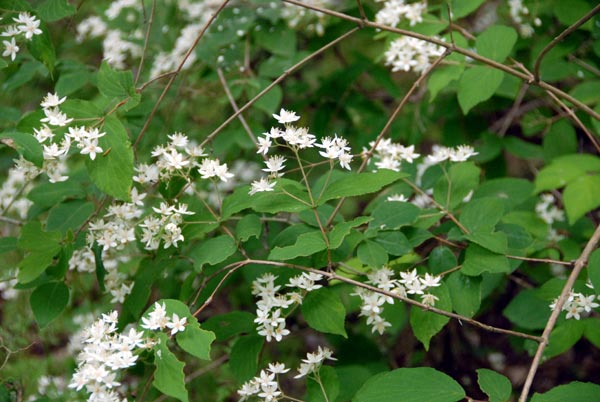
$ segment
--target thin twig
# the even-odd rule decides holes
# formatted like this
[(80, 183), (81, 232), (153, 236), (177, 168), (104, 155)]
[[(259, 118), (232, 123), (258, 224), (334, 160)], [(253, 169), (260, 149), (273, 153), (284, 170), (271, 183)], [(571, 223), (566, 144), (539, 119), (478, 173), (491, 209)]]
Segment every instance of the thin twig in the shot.
[(548, 44), (540, 53), (536, 59), (534, 66), (534, 77), (535, 81), (540, 81), (540, 69), (541, 63), (546, 54), (555, 46), (567, 36), (573, 32), (590, 19), (596, 14), (600, 11), (600, 4), (599, 4), (591, 10), (573, 24), (563, 31)]
[(503, 71), (531, 84), (553, 93), (559, 97), (570, 102), (594, 118), (600, 121), (600, 114), (591, 108), (567, 93), (541, 80), (536, 81), (529, 75), (491, 59), (487, 58), (467, 49), (456, 46), (437, 38), (414, 32), (377, 23), (370, 20), (364, 20), (339, 12), (325, 8), (295, 0), (281, 0), (287, 3), (292, 4), (328, 15), (352, 22), (360, 26), (365, 26), (385, 31), (392, 32), (426, 41), (464, 55), (496, 69)]
[(0, 221), (8, 223), (19, 226), (23, 225), (23, 223), (22, 221), (7, 217), (3, 216), (0, 216)]
[(188, 50), (185, 54), (177, 68), (170, 78), (149, 115), (144, 124), (133, 145), (133, 149), (137, 149), (137, 146), (143, 137), (147, 130), (162, 101), (171, 87), (179, 73), (180, 73), (189, 57), (196, 47), (200, 40), (204, 35), (208, 28), (228, 3), (231, 0), (224, 0), (219, 7), (213, 14), (203, 27), (202, 29)]
[(599, 225), (586, 245), (580, 256), (575, 262), (574, 267), (565, 284), (542, 334), (541, 339), (524, 384), (521, 394), (519, 398), (519, 402), (526, 402), (531, 386), (545, 349), (548, 344), (549, 338), (558, 318), (578, 276), (587, 263), (589, 256), (596, 247), (600, 239), (600, 225)]
[(364, 10), (364, 8), (362, 4), (361, 0), (356, 0), (360, 15), (362, 20), (366, 20), (368, 19)]
[(552, 259), (542, 258), (524, 257), (512, 255), (506, 255), (507, 258), (526, 261), (552, 264), (556, 264), (568, 266), (572, 266), (574, 263), (572, 262), (556, 260)]
[(360, 26), (349, 31), (307, 56), (287, 70), (253, 98), (241, 107), (203, 140), (200, 146), (204, 146), (211, 141), (232, 121), (251, 106), (274, 87), (295, 71), (301, 66), (326, 50), (334, 46), (348, 37), (360, 29)]
[[(147, 22), (147, 28), (142, 52), (136, 75), (134, 82), (134, 86), (136, 86), (139, 80), (142, 71), (149, 42), (150, 33), (153, 23), (155, 13), (156, 5), (156, 0), (153, 0), (152, 3), (150, 15)], [(144, 6), (142, 1), (142, 8), (145, 10)]]
[(519, 110), (521, 104), (528, 89), (530, 85), (527, 82), (523, 82), (520, 88), (516, 98), (510, 110), (502, 120), (502, 124), (498, 132), (498, 137), (503, 137), (514, 120)]

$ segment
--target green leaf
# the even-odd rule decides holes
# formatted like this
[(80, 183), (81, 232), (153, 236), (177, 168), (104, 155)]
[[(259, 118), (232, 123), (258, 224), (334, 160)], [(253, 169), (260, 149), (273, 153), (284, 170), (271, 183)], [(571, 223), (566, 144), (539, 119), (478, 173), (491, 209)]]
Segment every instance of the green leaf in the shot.
[(489, 197), (472, 200), (465, 205), (459, 218), (460, 223), (467, 228), (468, 231), (473, 232), (492, 232), (496, 225), (500, 220), (504, 213), (503, 203), (498, 199)]
[(83, 87), (90, 82), (93, 75), (92, 73), (86, 70), (77, 71), (65, 73), (61, 73), (56, 83), (55, 87), (55, 91), (62, 96), (66, 96), (70, 95)]
[(537, 296), (534, 290), (529, 289), (521, 292), (515, 297), (510, 302), (503, 312), (503, 315), (509, 319), (514, 324), (524, 329), (535, 330), (544, 328), (551, 314), (551, 309), (548, 307), (549, 303), (545, 300)]
[(518, 36), (516, 31), (510, 27), (499, 25), (492, 25), (477, 37), (475, 45), (478, 54), (496, 61), (499, 62), (503, 62), (510, 54), (513, 47), (517, 40)]
[(296, 32), (293, 30), (286, 27), (279, 27), (277, 30), (277, 35), (273, 35), (273, 33), (268, 30), (262, 30), (254, 31), (254, 37), (256, 41), (256, 44), (270, 51), (271, 53), (289, 58), (293, 56), (296, 51)]
[(302, 304), (302, 313), (309, 326), (317, 331), (339, 335), (348, 338), (344, 327), (345, 315), (345, 309), (337, 293), (327, 288), (321, 288), (310, 292), (305, 297)]
[(97, 76), (97, 82), (98, 88), (101, 94), (108, 98), (114, 98), (123, 99), (128, 97), (136, 91), (133, 82), (133, 76), (131, 71), (118, 71), (114, 69), (105, 61), (102, 63)]
[(311, 377), (308, 377), (306, 386), (307, 388), (307, 395), (306, 400), (313, 402), (321, 402), (336, 401), (340, 392), (340, 383), (335, 369), (330, 366), (321, 366), (319, 370), (319, 377), (320, 383)]
[(214, 265), (219, 263), (225, 260), (237, 251), (237, 247), (235, 242), (229, 235), (223, 235), (205, 240), (198, 245), (194, 247), (189, 256), (194, 260), (194, 267), (197, 271), (202, 269), (205, 264)]
[(481, 277), (477, 276), (469, 276), (465, 275), (460, 272), (453, 272), (446, 281), (451, 298), (453, 310), (457, 313), (469, 317), (473, 317), (479, 310), (481, 302)]
[(43, 150), (42, 146), (32, 134), (19, 132), (4, 132), (0, 134), (0, 143), (16, 150), (21, 156), (35, 165), (41, 168), (43, 164)]
[(427, 84), (430, 95), (429, 102), (433, 102), (439, 93), (444, 89), (448, 87), (450, 83), (459, 79), (463, 73), (464, 69), (464, 65), (453, 65), (447, 66), (437, 69), (436, 68), (430, 76)]
[(579, 178), (589, 173), (600, 172), (600, 160), (597, 156), (586, 154), (575, 154), (571, 155), (567, 155), (555, 158), (550, 164), (542, 169), (535, 178), (535, 192), (537, 193), (562, 187)]
[(223, 341), (233, 336), (244, 333), (249, 333), (253, 331), (255, 327), (254, 320), (255, 316), (251, 313), (240, 311), (234, 311), (229, 313), (211, 316), (208, 320), (203, 323), (203, 328), (212, 331), (215, 335), (217, 341)]
[(331, 249), (335, 249), (341, 246), (344, 239), (351, 231), (351, 229), (365, 224), (369, 222), (373, 218), (369, 217), (362, 216), (358, 217), (351, 221), (338, 223), (332, 229), (328, 234), (329, 241)]
[(465, 392), (459, 384), (446, 374), (429, 367), (421, 367), (417, 368), (402, 368), (376, 375), (370, 378), (359, 390), (352, 401), (357, 402), (455, 402), (462, 400), (465, 396)]
[(387, 201), (380, 204), (373, 210), (372, 215), (373, 219), (368, 226), (379, 230), (396, 230), (404, 226), (413, 224), (417, 219), (421, 212), (420, 208), (411, 203), (405, 202), (387, 202)]
[(235, 233), (237, 239), (243, 242), (247, 241), (252, 237), (259, 238), (262, 232), (263, 225), (261, 220), (259, 216), (252, 214), (247, 214), (240, 220), (236, 226)]
[(42, 183), (33, 188), (27, 195), (27, 198), (34, 202), (36, 204), (41, 207), (50, 207), (55, 205), (67, 198), (82, 198), (86, 195), (81, 183), (75, 182), (72, 180), (68, 180), (63, 182), (49, 183)]
[(0, 0), (0, 9), (10, 11), (29, 11), (31, 10), (31, 6), (28, 1), (22, 0)]
[(57, 230), (64, 234), (69, 230), (76, 230), (89, 218), (95, 209), (94, 204), (90, 202), (86, 202), (81, 200), (76, 200), (72, 201), (68, 201), (57, 205), (50, 210), (47, 219), (47, 230)]
[(133, 152), (124, 125), (114, 116), (106, 116), (104, 126), (105, 135), (99, 138), (99, 145), (105, 153), (96, 155), (95, 160), (86, 159), (86, 165), (91, 179), (98, 188), (105, 193), (119, 200), (128, 201), (130, 196), (129, 194), (133, 181)]
[(380, 268), (388, 262), (388, 255), (386, 249), (381, 245), (376, 242), (370, 240), (366, 240), (360, 244), (357, 251), (357, 255), (363, 264), (367, 265), (373, 268)]
[(50, 282), (41, 285), (34, 290), (30, 297), (30, 304), (36, 321), (40, 328), (44, 328), (59, 315), (65, 308), (69, 301), (69, 288), (62, 282)]
[(514, 136), (511, 136), (504, 139), (503, 143), (506, 150), (511, 154), (520, 158), (528, 160), (540, 160), (544, 158), (543, 148), (539, 145), (529, 142)]
[(472, 201), (480, 198), (489, 197), (496, 199), (504, 204), (504, 210), (507, 211), (511, 210), (524, 202), (534, 194), (534, 186), (530, 181), (523, 179), (507, 177), (505, 178), (501, 178), (489, 180), (481, 184), (475, 191), (472, 197)]
[(329, 200), (368, 194), (378, 191), (384, 187), (408, 176), (407, 173), (397, 172), (390, 170), (382, 169), (375, 173), (346, 173), (339, 179), (328, 186), (321, 197), (317, 202), (318, 206)]
[[(425, 350), (429, 349), (430, 340), (434, 336), (449, 322), (449, 318), (432, 312), (426, 311), (416, 306), (412, 306), (410, 312), (410, 323), (415, 336), (424, 346)], [(431, 289), (430, 293), (440, 298), (435, 303), (436, 308), (450, 312), (452, 308), (450, 293), (446, 285), (442, 284), (441, 286)]]
[(69, 4), (67, 0), (47, 0), (41, 4), (37, 8), (36, 13), (41, 19), (47, 22), (51, 22), (59, 20), (69, 16), (75, 14), (77, 10), (75, 6)]
[(484, 66), (475, 66), (465, 71), (459, 81), (457, 94), (460, 107), (465, 115), (475, 106), (491, 98), (502, 82), (505, 74), (499, 70)]
[(544, 158), (547, 163), (554, 159), (554, 158), (569, 154), (573, 154), (577, 152), (578, 142), (576, 133), (572, 125), (565, 118), (553, 124), (543, 138), (543, 146)]
[(397, 231), (383, 231), (378, 233), (376, 238), (374, 239), (377, 243), (383, 247), (388, 254), (396, 256), (399, 256), (407, 254), (413, 250), (406, 236), (403, 232)]
[(34, 35), (31, 41), (29, 41), (27, 45), (30, 52), (33, 57), (45, 65), (50, 74), (52, 75), (56, 61), (56, 56), (55, 49), (50, 36), (48, 27), (42, 22), (39, 28), (42, 30), (42, 34), (38, 35)]
[(55, 231), (49, 232), (45, 232), (42, 228), (40, 222), (35, 221), (27, 224), (21, 229), (21, 234), (18, 243), (18, 247), (29, 252), (20, 262), (17, 277), (20, 283), (25, 283), (30, 282), (38, 277), (53, 261), (55, 256), (60, 252), (61, 248), (60, 242), (62, 239), (61, 233)]
[(327, 246), (320, 231), (313, 231), (312, 232), (304, 233), (298, 236), (297, 240), (293, 245), (284, 247), (274, 247), (271, 251), (268, 258), (271, 260), (287, 260), (302, 256), (309, 256), (326, 249)]
[(436, 275), (456, 267), (458, 265), (456, 257), (452, 251), (448, 247), (444, 246), (439, 246), (434, 248), (429, 255), (428, 265), (432, 273)]
[(467, 16), (481, 6), (481, 4), (486, 0), (452, 0), (451, 3), (452, 7), (451, 7), (453, 18), (458, 19)]
[(17, 249), (17, 238), (15, 237), (1, 237), (0, 240), (0, 254), (1, 254), (13, 251)]
[(155, 357), (154, 361), (156, 368), (152, 385), (158, 390), (164, 394), (172, 397), (184, 402), (188, 402), (188, 393), (185, 387), (185, 377), (183, 369), (185, 364), (177, 359), (175, 355), (168, 349), (168, 336), (162, 332), (157, 334), (158, 338), (158, 342), (154, 348), (155, 353)]
[(258, 367), (258, 360), (264, 344), (264, 337), (257, 335), (249, 335), (238, 338), (237, 340), (233, 345), (230, 355), (229, 362), (231, 373), (240, 384), (249, 380), (256, 374)]
[(492, 370), (482, 368), (476, 370), (478, 377), (478, 383), (480, 387), (489, 397), (489, 402), (505, 402), (509, 401), (512, 391), (512, 385), (509, 379), (502, 375)]
[(479, 185), (480, 169), (471, 162), (462, 162), (464, 163), (454, 164), (450, 167), (447, 177), (445, 175), (439, 178), (434, 188), (434, 199), (447, 209), (452, 210), (461, 203), (466, 196)]
[(166, 260), (145, 258), (140, 262), (134, 278), (134, 285), (130, 294), (128, 295), (123, 304), (123, 309), (129, 312), (136, 321), (138, 320), (148, 301), (151, 293), (152, 286), (160, 277), (168, 263)]
[(600, 319), (596, 318), (589, 318), (582, 320), (585, 324), (584, 334), (585, 338), (589, 340), (592, 344), (598, 348), (600, 348)]
[(596, 249), (590, 256), (588, 262), (588, 277), (592, 284), (595, 289), (600, 289), (600, 249)]
[(470, 244), (467, 249), (464, 262), (460, 272), (465, 275), (474, 276), (480, 275), (484, 272), (497, 273), (506, 273), (510, 271), (510, 267), (507, 258), (503, 255), (492, 252), (475, 244)]
[(200, 359), (207, 360), (211, 360), (210, 356), (211, 344), (216, 338), (214, 333), (200, 328), (198, 323), (194, 318), (185, 328), (185, 330), (177, 333), (176, 338), (177, 344), (188, 353)]
[(530, 401), (532, 402), (600, 402), (600, 388), (599, 384), (579, 382), (572, 382), (568, 384), (558, 386), (543, 394), (535, 393)]
[(551, 358), (559, 355), (571, 349), (579, 340), (583, 335), (586, 326), (584, 322), (577, 320), (566, 320), (554, 328), (550, 336), (548, 344), (543, 355), (546, 358)]
[(577, 220), (589, 212), (600, 206), (600, 192), (593, 189), (600, 189), (600, 175), (589, 176), (588, 174), (575, 179), (567, 185), (563, 193), (563, 201), (569, 224), (573, 225)]

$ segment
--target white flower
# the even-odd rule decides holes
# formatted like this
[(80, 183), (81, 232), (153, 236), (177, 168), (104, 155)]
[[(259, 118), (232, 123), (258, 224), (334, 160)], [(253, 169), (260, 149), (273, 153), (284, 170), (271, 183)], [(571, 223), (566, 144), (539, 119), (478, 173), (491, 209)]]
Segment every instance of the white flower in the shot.
[(3, 42), (5, 49), (1, 56), (5, 57), (10, 56), (11, 60), (14, 61), (16, 57), (16, 55), (19, 51), (20, 49), (17, 45), (15, 41), (14, 37), (9, 41), (3, 41)]
[(274, 363), (269, 363), (268, 366), (268, 371), (269, 371), (274, 374), (282, 374), (287, 372), (291, 369), (287, 368), (286, 368), (285, 364), (276, 362)]
[(175, 335), (178, 332), (182, 332), (185, 330), (185, 326), (187, 321), (186, 317), (179, 318), (177, 314), (173, 313), (171, 320), (166, 324), (167, 327), (171, 329), (171, 335)]
[(268, 179), (264, 177), (256, 181), (253, 181), (251, 185), (251, 190), (249, 191), (249, 195), (252, 195), (258, 192), (265, 192), (274, 191), (274, 187), (276, 184), (276, 182), (269, 182)]
[(449, 157), (451, 161), (456, 162), (462, 162), (468, 160), (472, 156), (479, 154), (474, 151), (473, 147), (465, 145), (460, 145), (454, 150), (450, 150)]
[(426, 273), (424, 278), (418, 278), (425, 287), (436, 287), (440, 286), (440, 283), (441, 277), (432, 275), (428, 273)]
[(297, 116), (295, 112), (285, 110), (282, 108), (279, 113), (279, 115), (275, 114), (273, 114), (273, 116), (280, 124), (284, 124), (294, 122), (300, 119), (300, 116)]
[(57, 93), (51, 94), (53, 93), (48, 93), (43, 99), (40, 105), (43, 108), (50, 108), (55, 107), (63, 103), (66, 99), (66, 97), (60, 98)]
[(271, 156), (265, 163), (267, 167), (268, 168), (262, 169), (262, 170), (269, 173), (274, 176), (280, 176), (283, 175), (277, 172), (281, 171), (285, 167), (284, 162), (285, 164), (286, 160), (283, 156), (279, 156), (277, 155), (275, 156)]
[(269, 149), (272, 145), (272, 143), (269, 137), (259, 137), (258, 140), (258, 148), (257, 153), (265, 155), (268, 153)]
[(432, 294), (428, 293), (421, 295), (422, 303), (426, 305), (434, 307), (433, 306), (435, 305), (435, 301), (437, 301), (440, 299), (439, 298)]
[(402, 194), (394, 194), (392, 195), (387, 197), (387, 201), (392, 202), (406, 202), (409, 200)]
[(23, 32), (28, 40), (32, 39), (33, 35), (38, 35), (43, 32), (39, 29), (40, 21), (27, 13), (20, 13), (17, 18), (13, 18), (14, 21), (18, 23), (17, 27), (19, 31)]
[(91, 140), (86, 138), (82, 140), (81, 145), (83, 146), (80, 152), (82, 154), (89, 154), (90, 159), (93, 160), (95, 159), (97, 153), (101, 153), (103, 150), (102, 148), (98, 146), (98, 140), (96, 139), (91, 139)]

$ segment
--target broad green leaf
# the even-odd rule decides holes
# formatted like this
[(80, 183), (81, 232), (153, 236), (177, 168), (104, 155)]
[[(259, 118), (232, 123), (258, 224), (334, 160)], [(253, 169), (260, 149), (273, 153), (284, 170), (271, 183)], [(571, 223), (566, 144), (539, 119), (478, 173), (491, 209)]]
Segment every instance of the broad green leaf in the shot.
[[(448, 317), (426, 311), (416, 306), (412, 306), (410, 312), (410, 323), (415, 336), (424, 346), (425, 350), (429, 349), (430, 342), (431, 338), (437, 334), (449, 321)], [(435, 303), (436, 308), (450, 312), (452, 308), (450, 293), (446, 285), (442, 284), (441, 286), (431, 289), (430, 293), (439, 298)]]
[(516, 31), (510, 27), (499, 25), (492, 25), (477, 37), (475, 45), (478, 54), (496, 61), (499, 62), (503, 62), (510, 54), (513, 47), (517, 40), (518, 36)]
[(577, 152), (578, 144), (577, 135), (571, 123), (565, 119), (563, 119), (553, 124), (543, 138), (543, 144), (544, 158), (547, 163), (554, 159), (554, 158), (569, 154), (573, 154)]
[(318, 205), (322, 204), (327, 201), (344, 197), (358, 196), (372, 193), (378, 191), (384, 187), (408, 176), (406, 173), (399, 172), (395, 172), (391, 170), (382, 169), (375, 173), (347, 173), (341, 178), (329, 185), (319, 200), (317, 201)]
[(36, 10), (37, 15), (43, 20), (47, 22), (51, 22), (59, 20), (69, 16), (75, 14), (77, 10), (75, 6), (69, 4), (67, 0), (47, 0), (39, 5)]
[(50, 31), (44, 22), (41, 22), (39, 27), (42, 31), (42, 34), (33, 36), (32, 40), (27, 42), (27, 46), (32, 56), (45, 65), (50, 74), (52, 75), (56, 61), (56, 55), (54, 46), (51, 37), (49, 33)]
[(84, 70), (79, 70), (81, 71), (76, 71), (64, 73), (61, 73), (56, 83), (55, 87), (55, 91), (62, 96), (66, 96), (70, 95), (83, 87), (90, 82), (93, 75), (90, 71)]
[(321, 232), (317, 231), (313, 231), (299, 235), (294, 245), (283, 247), (274, 247), (271, 251), (268, 258), (272, 260), (287, 260), (302, 256), (309, 256), (314, 254), (327, 248), (325, 241)]
[(584, 175), (577, 178), (570, 182), (566, 187), (563, 193), (563, 201), (569, 222), (572, 225), (581, 217), (600, 206), (600, 191), (595, 191), (600, 188), (600, 173), (592, 176), (588, 175)]
[(14, 149), (25, 159), (33, 163), (38, 167), (42, 167), (43, 163), (43, 150), (42, 146), (32, 134), (20, 132), (4, 132), (0, 134), (0, 143)]
[(42, 207), (50, 207), (55, 205), (67, 198), (82, 198), (86, 195), (81, 183), (70, 180), (66, 180), (68, 181), (53, 183), (42, 183), (33, 188), (27, 195), (27, 198), (34, 202), (36, 204)]
[(500, 232), (474, 232), (464, 236), (466, 239), (474, 243), (495, 253), (503, 254), (506, 253), (508, 245), (507, 237), (504, 233)]
[(586, 325), (581, 321), (572, 319), (570, 320), (566, 320), (555, 327), (552, 332), (549, 339), (548, 345), (544, 351), (544, 358), (552, 358), (565, 352), (572, 348), (579, 340), (583, 336)]
[(30, 297), (30, 304), (36, 321), (40, 328), (44, 328), (59, 315), (65, 308), (69, 301), (69, 288), (62, 282), (50, 282), (41, 285), (34, 290)]
[(0, 7), (2, 10), (13, 11), (30, 11), (31, 9), (31, 4), (28, 2), (24, 0), (0, 0)]
[(152, 286), (161, 276), (169, 261), (158, 259), (154, 260), (149, 258), (145, 258), (140, 262), (134, 278), (134, 285), (130, 294), (128, 295), (123, 304), (123, 309), (129, 312), (133, 318), (133, 319), (137, 321), (142, 313), (150, 297)]
[(235, 242), (229, 235), (223, 235), (205, 240), (193, 248), (189, 256), (194, 260), (194, 267), (198, 272), (206, 264), (213, 265), (217, 264), (225, 260), (237, 251), (237, 247)]
[(436, 275), (456, 267), (458, 265), (456, 257), (454, 253), (448, 247), (444, 246), (439, 246), (434, 248), (429, 255), (428, 265), (432, 273)]
[(257, 45), (262, 47), (274, 54), (286, 57), (288, 58), (293, 56), (296, 51), (296, 32), (290, 28), (284, 27), (279, 27), (277, 30), (277, 35), (273, 35), (273, 33), (268, 30), (262, 30), (254, 31), (253, 37), (254, 36)]
[(600, 402), (600, 385), (592, 383), (580, 382), (570, 382), (572, 383), (558, 386), (543, 394), (535, 393), (530, 401), (532, 402)]
[(232, 374), (238, 382), (240, 384), (241, 384), (249, 380), (256, 375), (258, 367), (258, 361), (265, 341), (263, 336), (255, 335), (246, 335), (238, 338), (232, 347), (229, 360), (229, 366)]
[(38, 277), (52, 262), (61, 249), (60, 242), (62, 238), (59, 232), (54, 231), (48, 232), (42, 230), (41, 223), (34, 221), (23, 226), (18, 243), (18, 247), (29, 252), (19, 263), (19, 270), (17, 277), (20, 283), (25, 283), (30, 282)]
[(468, 15), (477, 9), (485, 0), (451, 0), (451, 7), (453, 18), (458, 19), (464, 17)]
[(387, 201), (380, 204), (373, 210), (372, 214), (373, 220), (369, 223), (369, 227), (378, 230), (396, 230), (403, 226), (410, 225), (416, 221), (421, 212), (420, 208), (411, 203), (405, 202), (387, 202)]
[(464, 198), (468, 196), (470, 192), (478, 186), (480, 173), (480, 169), (471, 162), (465, 162), (454, 164), (450, 167), (447, 178), (445, 175), (439, 178), (434, 188), (434, 199), (447, 209), (452, 210), (462, 202)]
[(459, 82), (457, 95), (460, 107), (465, 115), (475, 106), (491, 98), (502, 82), (504, 78), (504, 73), (499, 70), (484, 66), (476, 66), (466, 70), (463, 74)]
[(194, 318), (186, 325), (185, 330), (177, 333), (176, 338), (177, 344), (184, 350), (190, 354), (200, 359), (207, 360), (211, 360), (210, 355), (211, 344), (215, 339), (215, 335), (213, 332), (202, 329)]
[(509, 319), (514, 324), (522, 328), (531, 330), (542, 329), (544, 328), (551, 314), (551, 309), (548, 307), (549, 303), (545, 300), (537, 296), (534, 290), (529, 289), (521, 292), (515, 297), (510, 302), (503, 312), (503, 315)]
[(529, 142), (517, 137), (512, 136), (504, 138), (503, 144), (506, 150), (511, 154), (523, 159), (530, 160), (542, 160), (544, 157), (543, 148), (539, 145)]
[(212, 331), (215, 335), (217, 341), (223, 341), (233, 336), (254, 331), (255, 326), (254, 321), (255, 316), (251, 313), (240, 311), (232, 311), (234, 312), (212, 316), (206, 321), (202, 325), (204, 329)]
[(505, 178), (501, 178), (489, 180), (481, 184), (475, 191), (472, 197), (472, 202), (479, 198), (490, 197), (495, 198), (504, 204), (504, 210), (508, 211), (521, 204), (534, 195), (534, 186), (530, 181), (523, 179), (507, 177)]
[[(279, 110), (280, 105), (283, 98), (283, 91), (279, 85), (277, 85), (272, 88), (265, 94), (255, 102), (253, 106), (263, 111), (270, 116), (274, 113)], [(268, 86), (272, 82), (270, 81), (260, 79), (260, 90)], [(253, 97), (260, 92), (258, 90), (250, 94), (249, 98), (253, 98)]]
[[(573, 97), (588, 105), (593, 105), (599, 102), (598, 95), (600, 91), (600, 80), (586, 80), (573, 88), (569, 93)], [(565, 120), (560, 120), (565, 122)]]
[(97, 78), (98, 88), (101, 94), (108, 98), (114, 98), (123, 99), (128, 97), (135, 92), (135, 88), (133, 84), (133, 76), (131, 71), (120, 71), (113, 69), (105, 60), (99, 69)]
[(551, 163), (540, 171), (536, 177), (535, 182), (535, 192), (537, 193), (562, 187), (579, 178), (589, 173), (595, 173), (600, 172), (600, 160), (597, 156), (586, 154), (574, 154), (554, 158)]
[(595, 346), (600, 349), (600, 319), (596, 318), (588, 318), (583, 320), (582, 320), (585, 324), (584, 334), (585, 338), (591, 342)]
[(302, 313), (309, 326), (317, 331), (339, 335), (348, 338), (344, 326), (346, 311), (337, 293), (327, 288), (321, 288), (310, 292), (306, 295), (302, 303)]
[(459, 219), (460, 223), (464, 225), (469, 232), (492, 232), (497, 223), (499, 222), (504, 212), (503, 202), (495, 198), (487, 197), (473, 200), (466, 204), (461, 213)]
[(600, 249), (595, 249), (592, 253), (589, 258), (588, 263), (588, 270), (587, 268), (588, 277), (592, 284), (595, 289), (600, 289)]
[(261, 220), (259, 216), (252, 214), (247, 214), (240, 220), (236, 226), (235, 233), (237, 239), (243, 242), (247, 241), (252, 237), (259, 238), (262, 232), (263, 225)]
[(400, 256), (408, 253), (412, 251), (412, 248), (406, 236), (402, 232), (398, 231), (382, 231), (377, 233), (377, 237), (373, 239), (380, 245), (384, 248), (387, 253), (394, 256)]
[(17, 249), (17, 238), (15, 237), (1, 237), (0, 240), (0, 254), (1, 254), (13, 251)]
[(457, 313), (469, 317), (473, 317), (479, 310), (481, 302), (481, 277), (475, 276), (469, 276), (465, 275), (460, 272), (452, 272), (446, 281), (451, 298), (453, 310)]
[(492, 252), (475, 244), (470, 244), (467, 249), (464, 262), (460, 272), (465, 275), (476, 276), (484, 272), (497, 273), (506, 273), (510, 271), (510, 267), (507, 258), (503, 255)]
[(464, 65), (450, 65), (439, 69), (435, 69), (428, 79), (427, 85), (430, 95), (429, 102), (433, 102), (439, 93), (444, 89), (448, 87), (450, 83), (459, 79), (463, 73), (464, 69)]
[(360, 244), (357, 251), (357, 255), (363, 264), (367, 265), (373, 268), (380, 268), (388, 262), (388, 255), (386, 249), (381, 245), (376, 242), (370, 240), (366, 240)]
[(337, 401), (348, 401), (352, 399), (356, 393), (362, 386), (372, 375), (371, 370), (363, 365), (356, 364), (341, 366), (337, 365), (335, 367), (340, 387), (340, 394)]
[(95, 159), (91, 160), (86, 157), (86, 165), (90, 176), (95, 185), (103, 192), (117, 199), (126, 201), (130, 198), (129, 194), (133, 180), (133, 152), (124, 125), (113, 115), (105, 117), (103, 130), (107, 134), (99, 138), (99, 146), (103, 149), (103, 154), (97, 154)]
[(492, 370), (482, 368), (476, 370), (478, 377), (478, 383), (480, 387), (489, 397), (489, 402), (508, 402), (512, 392), (512, 385), (509, 379), (502, 375)]
[(184, 402), (188, 402), (188, 393), (185, 387), (185, 377), (183, 369), (185, 364), (177, 359), (175, 355), (168, 349), (168, 336), (161, 332), (157, 334), (158, 338), (158, 342), (154, 348), (155, 354), (154, 364), (156, 365), (156, 369), (154, 373), (154, 379), (152, 385), (158, 390), (164, 394), (172, 397)]
[(321, 366), (319, 370), (319, 377), (320, 383), (313, 378), (309, 376), (307, 380), (307, 395), (306, 400), (313, 402), (321, 402), (336, 401), (340, 392), (340, 383), (335, 369), (330, 366)]
[(446, 374), (429, 367), (421, 367), (417, 368), (402, 368), (375, 375), (366, 382), (355, 395), (352, 402), (454, 402), (463, 400), (465, 392), (458, 383)]
[(351, 221), (338, 223), (332, 229), (328, 234), (329, 241), (331, 249), (335, 249), (340, 247), (345, 237), (350, 233), (352, 228), (363, 225), (371, 221), (371, 217), (362, 216), (358, 217)]
[(72, 200), (57, 205), (50, 210), (47, 219), (47, 230), (57, 230), (64, 234), (69, 230), (77, 230), (91, 215), (95, 209), (94, 203), (86, 202), (82, 200)]

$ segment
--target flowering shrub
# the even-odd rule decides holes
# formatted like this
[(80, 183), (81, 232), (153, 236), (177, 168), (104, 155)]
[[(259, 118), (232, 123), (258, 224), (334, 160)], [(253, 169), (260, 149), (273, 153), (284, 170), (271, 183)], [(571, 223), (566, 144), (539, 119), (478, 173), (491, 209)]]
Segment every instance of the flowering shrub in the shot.
[(1, 130), (0, 239), (1, 401), (133, 401), (192, 400), (428, 402), (475, 401), (593, 401), (599, 393), (595, 373), (600, 342), (600, 254), (599, 250), (600, 132), (598, 6), (587, 1), (450, 1), (216, 0), (83, 2), (10, 0), (1, 3), (3, 27)]

